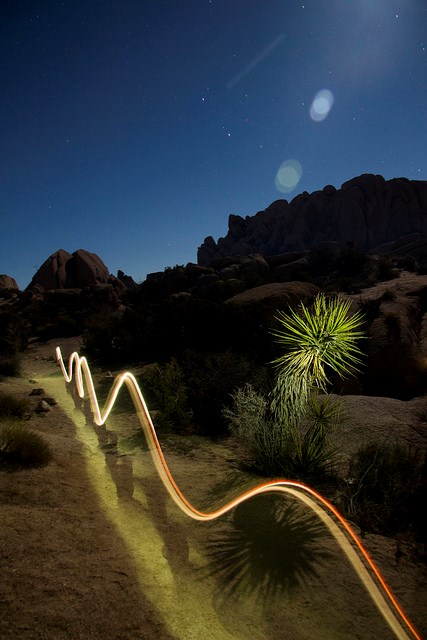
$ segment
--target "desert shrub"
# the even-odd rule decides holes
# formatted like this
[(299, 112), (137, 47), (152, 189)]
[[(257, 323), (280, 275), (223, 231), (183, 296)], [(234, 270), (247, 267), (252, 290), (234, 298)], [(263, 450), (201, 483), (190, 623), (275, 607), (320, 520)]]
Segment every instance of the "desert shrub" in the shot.
[(20, 315), (18, 311), (12, 308), (9, 308), (0, 310), (0, 354), (3, 356), (10, 356), (25, 350), (27, 345), (30, 331), (29, 325), (24, 318)]
[(393, 342), (377, 348), (371, 343), (368, 355), (366, 369), (361, 377), (364, 393), (368, 395), (396, 398), (402, 400), (406, 400), (423, 395), (427, 388), (427, 374), (424, 363), (420, 357), (415, 356), (403, 349), (397, 349)]
[(375, 268), (375, 275), (376, 279), (380, 281), (384, 281), (392, 279), (398, 277), (398, 271), (394, 267), (393, 262), (390, 257), (384, 256), (380, 256), (377, 261)]
[(350, 246), (340, 251), (335, 260), (334, 267), (341, 275), (351, 277), (363, 275), (369, 263), (369, 258), (366, 253), (354, 247)]
[(393, 535), (403, 531), (419, 529), (420, 512), (424, 509), (427, 498), (425, 484), (423, 486), (423, 466), (420, 453), (398, 443), (376, 442), (362, 446), (351, 458), (346, 489), (343, 499), (343, 509), (347, 516), (358, 524), (364, 532), (371, 532), (388, 535)]
[(248, 382), (254, 383), (254, 379), (259, 376), (261, 383), (264, 375), (254, 367), (253, 362), (246, 357), (229, 351), (208, 353), (200, 353), (193, 351), (189, 351), (184, 354), (181, 364), (184, 370), (186, 383), (188, 390), (188, 400), (198, 432), (206, 435), (217, 436), (226, 433), (227, 428), (222, 411), (222, 407), (230, 405), (231, 399), (231, 394), (239, 387)]
[(334, 264), (336, 260), (336, 253), (329, 247), (320, 247), (312, 251), (309, 257), (309, 264), (311, 272), (319, 276), (329, 276), (334, 267)]
[(235, 435), (243, 444), (251, 457), (249, 468), (262, 475), (269, 476), (276, 476), (284, 473), (284, 459), (287, 448), (287, 443), (284, 439), (284, 434), (280, 424), (275, 421), (270, 414), (267, 400), (262, 394), (256, 391), (249, 383), (237, 390), (232, 395), (232, 406), (223, 408), (223, 414), (228, 424), (231, 434)]
[(5, 392), (0, 392), (0, 418), (17, 417), (23, 418), (27, 412), (29, 408), (29, 401), (25, 398), (17, 398), (9, 394), (3, 393)]
[(192, 413), (188, 405), (188, 392), (184, 377), (184, 372), (175, 358), (169, 362), (161, 365), (155, 364), (145, 368), (141, 384), (150, 406), (155, 412), (154, 422), (157, 427), (176, 432), (188, 434), (195, 430), (192, 418)]
[(418, 265), (416, 260), (414, 256), (410, 255), (404, 255), (400, 256), (394, 256), (393, 260), (396, 267), (410, 272), (416, 272)]
[(44, 439), (38, 434), (32, 431), (22, 424), (13, 422), (7, 422), (5, 423), (0, 423), (0, 466), (11, 467), (26, 467), (41, 466), (47, 464), (50, 460), (52, 456), (50, 448)]
[(83, 334), (83, 351), (91, 360), (108, 364), (133, 361), (137, 359), (139, 331), (134, 330), (136, 323), (132, 323), (126, 316), (126, 319), (115, 313), (111, 307), (105, 305), (98, 308), (95, 313), (88, 315), (85, 321), (85, 328)]
[(22, 318), (18, 312), (13, 309), (2, 309), (0, 312), (0, 376), (20, 376), (20, 353), (25, 350), (28, 342), (29, 332), (29, 324)]
[(308, 401), (306, 409), (306, 426), (293, 431), (287, 431), (271, 410), (267, 398), (247, 384), (232, 395), (233, 402), (231, 407), (224, 408), (223, 412), (232, 434), (238, 437), (250, 455), (249, 469), (263, 476), (294, 478), (306, 481), (319, 481), (332, 476), (338, 453), (329, 445), (329, 436), (341, 418), (340, 404), (327, 397), (321, 401), (316, 395)]
[(21, 370), (21, 360), (19, 355), (20, 354), (16, 353), (8, 356), (4, 355), (5, 356), (0, 355), (0, 376), (8, 376), (19, 377)]
[(344, 419), (341, 402), (327, 396), (320, 400), (318, 395), (312, 395), (307, 404), (306, 419), (308, 423), (308, 429), (304, 432), (299, 431), (291, 458), (295, 475), (309, 481), (313, 479), (323, 479), (333, 476), (339, 454), (337, 449), (332, 445), (331, 441), (333, 434)]

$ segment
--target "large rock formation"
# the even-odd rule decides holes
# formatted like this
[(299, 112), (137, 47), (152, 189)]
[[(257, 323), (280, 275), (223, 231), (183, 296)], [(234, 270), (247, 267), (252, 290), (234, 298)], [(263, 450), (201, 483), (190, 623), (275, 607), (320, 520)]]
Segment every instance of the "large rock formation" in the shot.
[(311, 194), (305, 192), (297, 196), (289, 203), (285, 200), (276, 200), (266, 210), (245, 218), (235, 215), (229, 215), (227, 235), (216, 242), (210, 235), (198, 249), (198, 263), (205, 266), (224, 256), (240, 256), (258, 253), (268, 256), (294, 251), (301, 251), (333, 243), (344, 247), (350, 244), (356, 248), (374, 253), (414, 255), (417, 260), (423, 262), (427, 261), (427, 181), (411, 181), (405, 178), (399, 178), (386, 181), (383, 177), (378, 175), (365, 174), (344, 183), (339, 190), (329, 185)]
[(78, 250), (71, 254), (64, 250), (60, 249), (49, 257), (37, 271), (27, 289), (40, 289), (44, 290), (78, 288), (83, 288), (87, 286), (98, 284), (108, 284), (110, 275), (107, 268), (100, 258), (95, 254), (82, 249)]

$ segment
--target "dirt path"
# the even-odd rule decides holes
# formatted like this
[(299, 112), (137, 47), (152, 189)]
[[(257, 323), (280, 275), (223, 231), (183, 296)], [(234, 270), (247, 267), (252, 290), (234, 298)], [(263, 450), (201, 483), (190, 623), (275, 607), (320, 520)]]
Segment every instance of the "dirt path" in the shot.
[[(168, 498), (137, 437), (139, 429), (134, 416), (120, 413), (103, 429), (88, 428), (84, 413), (76, 408), (53, 359), (54, 344), (32, 346), (26, 355), (23, 378), (0, 383), (0, 389), (27, 396), (34, 387), (42, 387), (59, 402), (45, 415), (33, 414), (29, 424), (47, 439), (54, 453), (52, 463), (40, 469), (0, 473), (0, 639), (6, 640), (172, 639), (176, 640), (209, 639), (273, 640), (334, 639), (387, 639), (393, 636), (330, 539), (322, 537), (312, 548), (322, 548), (326, 555), (305, 577), (305, 587), (295, 586), (278, 601), (259, 606), (250, 596), (223, 597), (215, 587), (206, 542), (224, 541), (230, 526), (227, 520), (209, 525), (189, 521)], [(230, 445), (214, 445), (203, 440), (165, 442), (167, 459), (178, 482), (190, 500), (208, 503), (212, 496), (222, 497), (235, 471), (236, 450)], [(424, 568), (411, 559), (409, 551), (397, 562), (393, 542), (371, 535), (366, 542), (403, 606), (419, 628), (426, 630), (426, 576)], [(65, 351), (73, 350), (73, 341), (61, 341)], [(260, 551), (276, 541), (267, 537)]]

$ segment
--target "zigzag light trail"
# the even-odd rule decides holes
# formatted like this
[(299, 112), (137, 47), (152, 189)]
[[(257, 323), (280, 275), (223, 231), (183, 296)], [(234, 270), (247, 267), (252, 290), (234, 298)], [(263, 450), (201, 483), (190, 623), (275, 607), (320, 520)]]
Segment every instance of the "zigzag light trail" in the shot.
[(422, 639), (397, 602), (386, 582), (357, 535), (336, 508), (320, 494), (310, 487), (300, 482), (288, 480), (276, 480), (260, 484), (220, 507), (208, 512), (201, 511), (192, 505), (183, 494), (176, 483), (168, 467), (146, 404), (136, 378), (129, 372), (124, 372), (116, 377), (102, 412), (100, 408), (87, 359), (74, 352), (70, 356), (67, 370), (64, 364), (61, 349), (56, 347), (56, 357), (67, 384), (72, 382), (74, 368), (76, 389), (80, 398), (84, 398), (86, 385), (95, 424), (101, 427), (107, 421), (122, 386), (126, 385), (132, 399), (147, 441), (155, 467), (168, 493), (180, 509), (188, 516), (199, 521), (208, 521), (217, 519), (244, 502), (257, 495), (274, 492), (290, 494), (308, 506), (327, 527), (350, 562), (383, 617), (395, 635), (399, 640)]

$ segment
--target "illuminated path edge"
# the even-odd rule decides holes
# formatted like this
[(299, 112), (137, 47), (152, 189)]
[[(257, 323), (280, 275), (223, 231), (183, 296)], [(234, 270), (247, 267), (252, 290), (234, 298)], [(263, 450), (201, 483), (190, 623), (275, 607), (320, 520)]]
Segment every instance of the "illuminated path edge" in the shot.
[[(208, 512), (199, 511), (185, 497), (174, 480), (165, 459), (149, 412), (136, 378), (129, 372), (123, 372), (115, 378), (102, 413), (100, 409), (89, 366), (85, 357), (81, 357), (76, 351), (69, 356), (68, 371), (64, 363), (60, 347), (56, 347), (56, 357), (66, 382), (72, 383), (74, 369), (76, 389), (80, 398), (84, 398), (86, 385), (95, 424), (99, 426), (104, 425), (113, 408), (121, 387), (125, 384), (132, 399), (147, 441), (151, 455), (157, 471), (168, 493), (180, 509), (191, 518), (200, 521), (215, 520), (252, 497), (264, 493), (278, 492), (292, 495), (310, 508), (327, 527), (350, 562), (373, 601), (397, 638), (404, 640), (412, 639), (423, 640), (401, 608), (380, 572), (357, 535), (337, 509), (323, 496), (310, 487), (300, 482), (288, 480), (276, 480), (260, 484), (220, 507)], [(332, 514), (337, 519), (339, 524), (333, 519)]]

